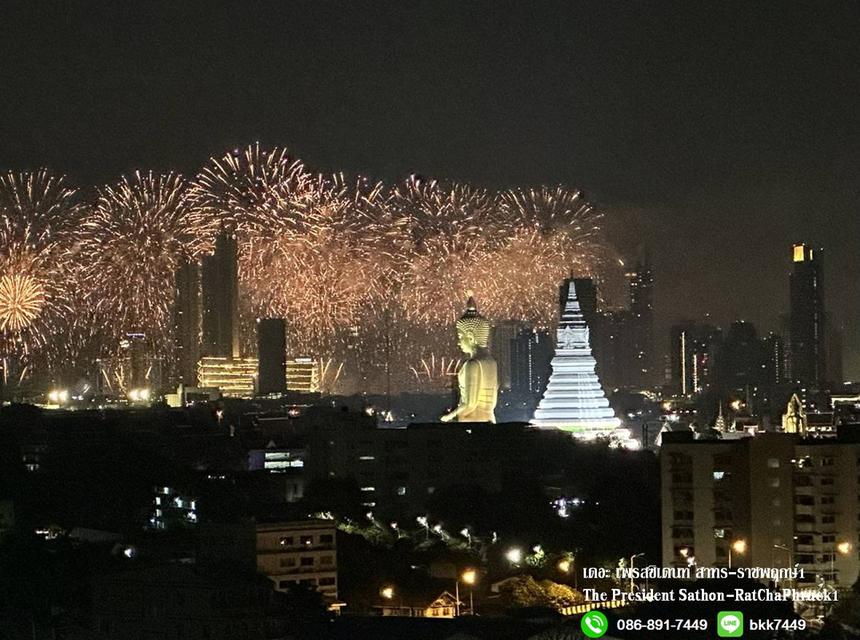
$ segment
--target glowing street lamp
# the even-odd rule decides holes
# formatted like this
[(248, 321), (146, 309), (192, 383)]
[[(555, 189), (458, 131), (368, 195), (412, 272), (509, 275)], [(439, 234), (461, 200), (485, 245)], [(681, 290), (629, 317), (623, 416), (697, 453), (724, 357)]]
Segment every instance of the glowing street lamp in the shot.
[(571, 566), (572, 564), (570, 560), (566, 558), (562, 558), (557, 564), (557, 567), (560, 572), (567, 574), (570, 572)]
[(395, 589), (391, 586), (384, 586), (380, 591), (380, 595), (387, 600), (392, 600), (395, 594)]
[(731, 543), (729, 547), (728, 564), (728, 568), (731, 569), (732, 567), (732, 560), (733, 552), (739, 555), (743, 555), (747, 549), (747, 542), (743, 539), (737, 539)]
[(505, 557), (511, 564), (515, 565), (519, 565), (522, 561), (523, 555), (523, 550), (519, 547), (512, 547), (505, 552)]
[[(460, 577), (463, 583), (469, 586), (470, 604), (469, 611), (469, 615), (474, 615), (473, 587), (477, 580), (477, 571), (474, 569), (469, 568), (469, 569), (464, 570)], [(458, 605), (459, 607), (459, 592), (457, 594)], [(457, 592), (460, 590), (457, 587)], [(459, 580), (457, 586), (459, 586)]]

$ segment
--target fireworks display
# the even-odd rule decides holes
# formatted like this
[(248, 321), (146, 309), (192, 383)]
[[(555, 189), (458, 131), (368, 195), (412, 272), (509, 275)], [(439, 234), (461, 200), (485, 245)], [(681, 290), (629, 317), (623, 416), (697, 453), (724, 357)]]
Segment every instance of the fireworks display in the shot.
[(75, 251), (76, 233), (81, 211), (76, 191), (66, 186), (63, 179), (41, 170), (36, 172), (0, 175), (0, 347), (5, 358), (16, 357), (24, 363), (32, 360), (54, 334), (62, 333), (63, 327), (68, 324), (73, 284), (76, 279), (77, 265), (68, 257)]
[[(517, 319), (548, 327), (555, 319), (558, 283), (570, 274), (596, 276), (611, 290), (620, 276), (615, 255), (602, 234), (599, 213), (577, 192), (560, 187), (495, 193), (469, 185), (443, 183), (414, 176), (392, 186), (369, 180), (313, 174), (284, 149), (266, 150), (256, 144), (213, 159), (190, 181), (175, 174), (138, 173), (97, 190), (93, 202), (79, 204), (77, 193), (46, 172), (0, 176), (0, 355), (52, 353), (51, 361), (62, 360), (62, 349), (50, 348), (48, 337), (75, 336), (75, 353), (111, 356), (126, 332), (145, 332), (150, 355), (171, 360), (176, 268), (211, 251), (218, 232), (235, 235), (239, 252), (239, 281), (244, 345), (254, 345), (254, 317), (284, 317), (288, 322), (290, 356), (310, 356), (329, 362), (338, 391), (379, 390), (385, 377), (413, 389), (457, 370), (452, 322), (462, 311), (466, 289), (474, 289), (482, 313), (493, 319)], [(83, 335), (93, 349), (81, 348)]]

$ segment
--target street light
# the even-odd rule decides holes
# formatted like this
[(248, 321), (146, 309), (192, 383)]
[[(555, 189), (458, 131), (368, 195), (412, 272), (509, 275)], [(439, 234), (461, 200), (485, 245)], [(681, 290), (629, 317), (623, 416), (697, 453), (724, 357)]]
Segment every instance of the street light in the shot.
[[(477, 580), (477, 571), (474, 569), (466, 569), (460, 576), (463, 582), (469, 586), (470, 603), (469, 614), (473, 616), (474, 614), (473, 587)], [(459, 594), (457, 597), (459, 602)]]
[(835, 576), (835, 558), (837, 550), (840, 555), (846, 556), (850, 554), (853, 548), (850, 542), (844, 541), (837, 544), (835, 548), (831, 553), (830, 558), (830, 579), (834, 584), (837, 582)]
[(384, 598), (388, 600), (392, 600), (395, 594), (394, 588), (391, 586), (384, 586), (380, 591), (380, 595)]
[(630, 592), (632, 593), (634, 590), (634, 579), (633, 574), (634, 562), (635, 558), (641, 557), (645, 555), (644, 553), (640, 553), (630, 556)]
[(733, 541), (729, 547), (728, 564), (728, 568), (731, 569), (732, 567), (732, 555), (733, 551), (738, 554), (741, 555), (745, 553), (747, 548), (747, 542), (743, 539), (739, 539), (734, 541)]

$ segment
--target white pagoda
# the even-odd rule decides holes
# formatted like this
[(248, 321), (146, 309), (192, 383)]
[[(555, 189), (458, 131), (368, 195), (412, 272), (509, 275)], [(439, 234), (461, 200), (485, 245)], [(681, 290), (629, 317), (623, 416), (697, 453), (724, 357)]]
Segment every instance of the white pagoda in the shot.
[(545, 392), (530, 424), (543, 428), (555, 428), (570, 432), (574, 437), (590, 439), (599, 436), (607, 436), (620, 427), (620, 421), (609, 404), (596, 372), (596, 363), (589, 344), (589, 331), (576, 296), (575, 287), (571, 284), (563, 313), (559, 321), (555, 354), (551, 362), (552, 372)]

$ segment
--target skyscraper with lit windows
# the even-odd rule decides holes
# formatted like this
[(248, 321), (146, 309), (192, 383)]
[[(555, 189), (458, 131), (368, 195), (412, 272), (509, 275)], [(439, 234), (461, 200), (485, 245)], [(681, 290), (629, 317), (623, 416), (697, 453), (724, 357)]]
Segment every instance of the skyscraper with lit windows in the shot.
[(789, 379), (799, 384), (818, 388), (824, 382), (825, 372), (825, 341), (826, 321), (823, 292), (821, 253), (805, 244), (795, 244), (792, 249), (792, 271), (790, 278), (789, 341)]

